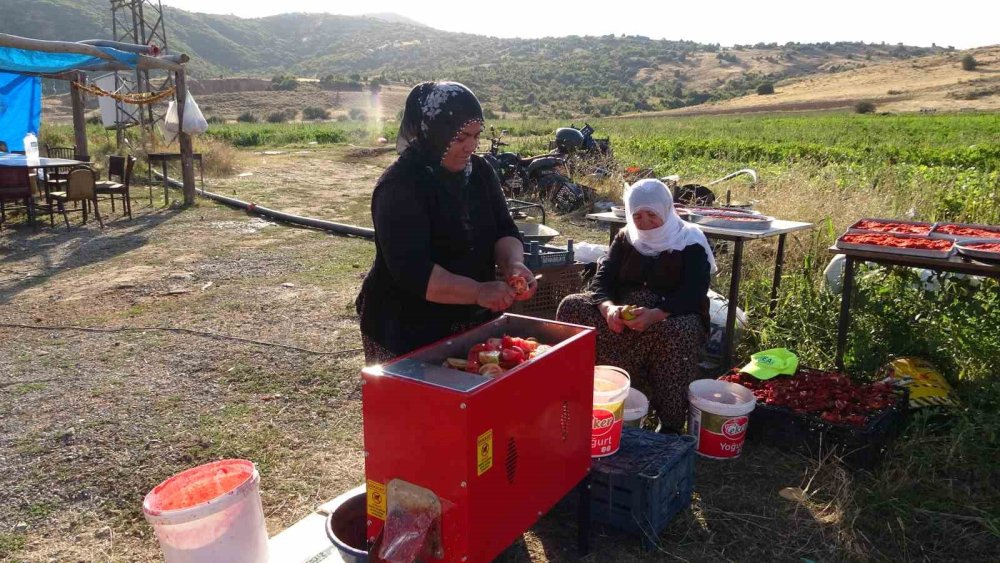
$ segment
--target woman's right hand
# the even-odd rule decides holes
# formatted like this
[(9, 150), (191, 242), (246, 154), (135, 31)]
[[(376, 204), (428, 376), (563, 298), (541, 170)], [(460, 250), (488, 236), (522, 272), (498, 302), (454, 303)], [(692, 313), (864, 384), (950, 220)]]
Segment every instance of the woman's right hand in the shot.
[(508, 284), (502, 281), (492, 281), (490, 282), (482, 282), (478, 285), (477, 300), (477, 304), (494, 312), (500, 312), (509, 308), (514, 301), (515, 295), (514, 289)]
[(622, 306), (615, 305), (608, 300), (600, 305), (600, 309), (611, 331), (617, 334), (621, 333), (625, 328), (621, 315)]

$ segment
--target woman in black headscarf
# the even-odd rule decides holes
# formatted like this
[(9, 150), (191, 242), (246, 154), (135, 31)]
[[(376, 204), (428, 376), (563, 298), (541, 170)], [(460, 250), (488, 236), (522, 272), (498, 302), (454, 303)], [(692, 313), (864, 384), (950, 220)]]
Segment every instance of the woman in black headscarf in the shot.
[[(373, 192), (371, 209), (375, 229), (376, 257), (356, 299), (367, 365), (382, 362), (493, 318), (516, 300), (530, 299), (537, 287), (532, 275), (523, 263), (523, 248), (517, 228), (511, 219), (496, 174), (486, 161), (474, 154), (483, 126), (483, 111), (475, 95), (463, 85), (452, 82), (425, 82), (414, 87), (407, 99), (396, 145), (399, 156), (379, 179)], [(497, 266), (505, 279), (518, 274), (530, 282), (527, 291), (518, 295), (509, 284), (495, 279)]]

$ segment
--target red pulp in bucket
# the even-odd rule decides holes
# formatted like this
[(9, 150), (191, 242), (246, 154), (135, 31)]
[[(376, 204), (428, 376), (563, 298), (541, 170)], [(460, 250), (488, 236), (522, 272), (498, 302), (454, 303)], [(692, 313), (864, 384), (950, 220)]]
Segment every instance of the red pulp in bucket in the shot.
[(190, 469), (171, 477), (153, 489), (150, 495), (148, 508), (155, 513), (188, 508), (202, 504), (222, 496), (236, 489), (253, 477), (254, 466), (251, 462), (243, 460), (223, 460)]

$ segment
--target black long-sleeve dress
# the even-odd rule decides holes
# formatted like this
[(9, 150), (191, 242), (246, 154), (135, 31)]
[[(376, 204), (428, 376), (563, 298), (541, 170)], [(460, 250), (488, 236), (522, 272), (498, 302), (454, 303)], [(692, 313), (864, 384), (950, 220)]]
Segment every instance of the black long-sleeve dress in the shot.
[[(425, 297), (433, 266), (437, 264), (452, 273), (484, 282), (496, 279), (495, 243), (505, 236), (519, 237), (518, 229), (511, 218), (497, 177), (487, 162), (477, 155), (472, 157), (470, 174), (450, 173), (438, 167), (428, 166), (412, 153), (406, 152), (390, 166), (379, 180), (373, 193), (371, 210), (375, 229), (376, 252), (373, 264), (364, 281), (357, 302), (363, 336), (394, 357), (441, 339), (460, 329), (496, 317), (491, 312), (475, 305), (452, 305), (429, 302)], [(385, 361), (387, 357), (365, 359)]]

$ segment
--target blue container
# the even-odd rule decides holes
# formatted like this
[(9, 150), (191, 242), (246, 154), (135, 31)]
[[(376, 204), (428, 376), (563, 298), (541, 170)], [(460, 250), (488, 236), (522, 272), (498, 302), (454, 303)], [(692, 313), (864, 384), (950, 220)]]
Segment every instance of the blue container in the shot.
[(598, 523), (641, 536), (644, 549), (655, 548), (659, 536), (673, 518), (679, 513), (690, 506), (694, 484), (695, 438), (685, 435), (665, 435), (636, 428), (624, 427), (620, 450), (614, 455), (593, 460), (591, 474), (591, 504), (593, 521)]

